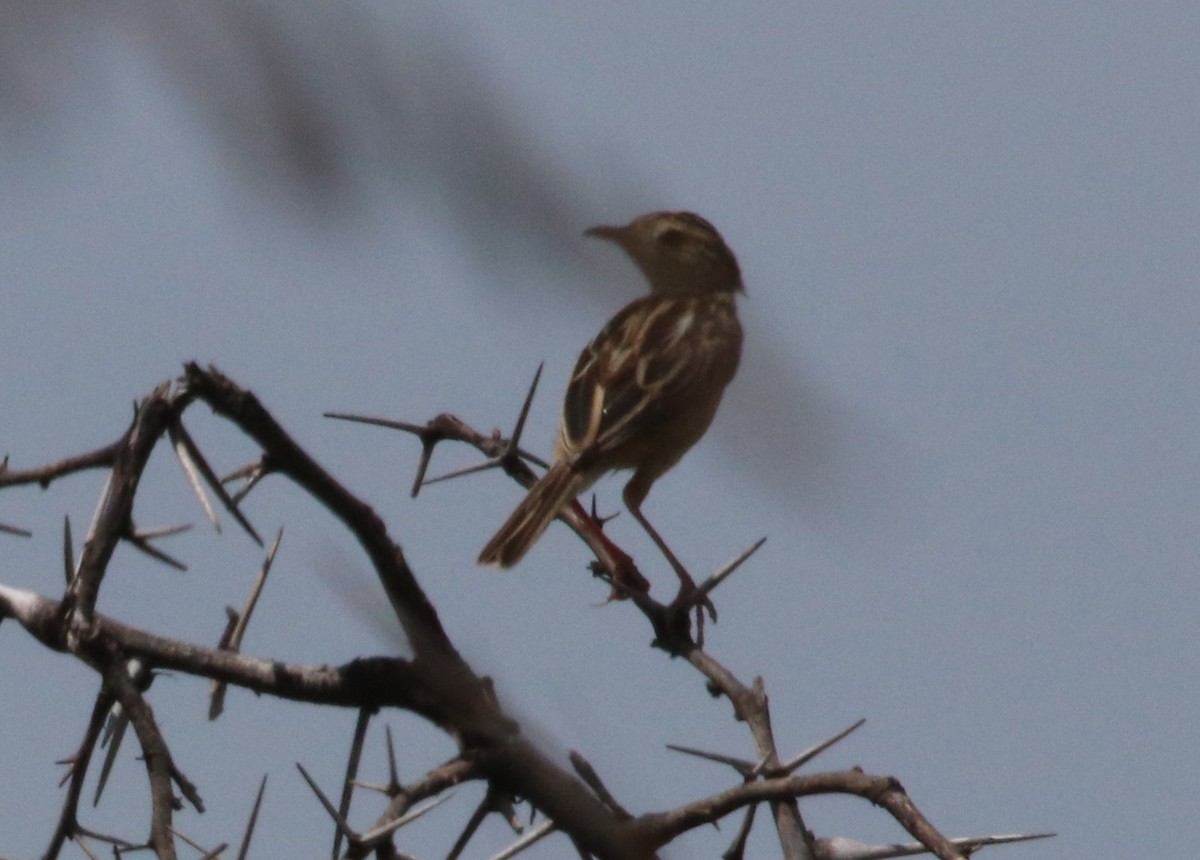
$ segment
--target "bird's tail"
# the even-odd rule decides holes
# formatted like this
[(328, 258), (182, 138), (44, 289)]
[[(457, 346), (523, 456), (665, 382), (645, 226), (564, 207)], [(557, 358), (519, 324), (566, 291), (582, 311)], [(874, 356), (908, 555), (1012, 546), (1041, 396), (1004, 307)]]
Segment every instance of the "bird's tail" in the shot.
[(565, 505), (575, 498), (587, 486), (587, 480), (564, 463), (558, 461), (530, 489), (527, 495), (480, 553), (477, 563), (487, 565), (495, 564), (505, 569), (519, 562)]

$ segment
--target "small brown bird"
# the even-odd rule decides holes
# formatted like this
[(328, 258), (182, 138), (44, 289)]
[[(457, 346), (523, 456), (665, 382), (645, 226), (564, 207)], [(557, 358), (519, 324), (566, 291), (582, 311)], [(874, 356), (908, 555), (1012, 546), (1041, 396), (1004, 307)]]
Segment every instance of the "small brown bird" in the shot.
[(649, 282), (650, 295), (633, 301), (612, 318), (580, 355), (565, 393), (554, 462), (482, 551), (478, 563), (509, 567), (518, 563), (560, 511), (606, 472), (633, 468), (634, 472), (623, 493), (625, 504), (667, 558), (686, 588), (693, 586), (689, 576), (640, 510), (654, 482), (677, 462), (706, 431), (741, 358), (742, 332), (735, 310), (735, 293), (744, 291), (736, 258), (709, 221), (689, 212), (655, 212), (639, 217), (624, 227), (597, 226), (584, 234), (615, 242), (635, 261)]

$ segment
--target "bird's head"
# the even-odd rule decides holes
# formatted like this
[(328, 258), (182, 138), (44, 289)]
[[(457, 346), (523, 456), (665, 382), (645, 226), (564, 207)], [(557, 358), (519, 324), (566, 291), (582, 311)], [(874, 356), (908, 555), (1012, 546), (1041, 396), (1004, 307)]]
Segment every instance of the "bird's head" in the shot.
[(739, 266), (733, 253), (713, 226), (706, 220), (690, 212), (654, 212), (638, 217), (625, 226), (597, 226), (585, 231), (585, 235), (606, 239), (622, 247), (645, 274), (653, 294), (670, 296), (689, 295), (698, 293), (743, 291)]

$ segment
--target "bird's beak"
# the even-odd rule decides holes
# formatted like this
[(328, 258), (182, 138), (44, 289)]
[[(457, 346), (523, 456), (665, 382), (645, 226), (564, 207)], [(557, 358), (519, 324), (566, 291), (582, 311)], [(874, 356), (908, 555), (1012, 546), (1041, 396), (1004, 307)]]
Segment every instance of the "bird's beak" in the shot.
[(598, 225), (585, 230), (583, 235), (618, 242), (624, 231), (623, 227), (604, 225)]

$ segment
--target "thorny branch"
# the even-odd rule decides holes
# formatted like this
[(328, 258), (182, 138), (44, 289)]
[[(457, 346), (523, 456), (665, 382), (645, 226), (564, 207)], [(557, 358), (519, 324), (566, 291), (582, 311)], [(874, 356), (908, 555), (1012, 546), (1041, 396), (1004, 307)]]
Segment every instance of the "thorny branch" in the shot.
[[(389, 808), (366, 834), (347, 833), (350, 857), (401, 856), (391, 845), (396, 827), (420, 813), (413, 805), (465, 780), (487, 780), (490, 799), (479, 811), (513, 816), (512, 799), (524, 799), (547, 818), (521, 845), (556, 829), (566, 834), (581, 854), (605, 858), (649, 858), (683, 832), (746, 809), (742, 830), (727, 856), (739, 856), (758, 803), (770, 806), (784, 858), (827, 856), (828, 841), (812, 839), (801, 820), (795, 798), (817, 793), (843, 793), (861, 797), (885, 809), (924, 846), (941, 858), (961, 858), (980, 845), (1011, 837), (989, 837), (958, 844), (946, 839), (921, 815), (896, 780), (852, 771), (801, 776), (791, 774), (810, 754), (782, 763), (776, 749), (763, 680), (746, 685), (704, 650), (702, 636), (690, 626), (690, 612), (757, 549), (758, 544), (701, 584), (698, 595), (663, 603), (653, 598), (631, 559), (603, 533), (603, 522), (575, 503), (561, 517), (585, 541), (596, 558), (596, 568), (613, 586), (613, 598), (626, 599), (647, 617), (661, 649), (692, 664), (750, 728), (757, 761), (728, 760), (742, 780), (732, 788), (673, 810), (637, 815), (626, 811), (581, 756), (573, 760), (582, 780), (552, 762), (522, 735), (519, 725), (501, 709), (488, 679), (478, 676), (456, 650), (400, 548), (376, 514), (323, 469), (284, 431), (255, 397), (213, 369), (189, 363), (179, 383), (161, 385), (138, 405), (130, 429), (111, 445), (37, 469), (15, 471), (0, 463), (0, 487), (37, 482), (41, 487), (86, 468), (111, 470), (76, 566), (67, 523), (64, 554), (69, 583), (60, 601), (0, 584), (0, 619), (12, 617), (48, 648), (74, 655), (96, 671), (103, 681), (83, 742), (69, 761), (69, 789), (45, 858), (58, 857), (66, 840), (92, 836), (129, 848), (128, 841), (92, 834), (77, 822), (82, 785), (105, 715), (116, 703), (135, 730), (151, 787), (150, 846), (160, 858), (175, 857), (173, 814), (180, 806), (175, 789), (202, 811), (199, 795), (175, 763), (144, 692), (128, 672), (133, 660), (147, 672), (167, 668), (289, 700), (359, 709), (361, 719), (347, 785), (356, 773), (367, 721), (380, 708), (397, 707), (425, 717), (457, 742), (459, 755), (405, 787), (398, 780), (389, 736)], [(372, 564), (415, 656), (361, 658), (339, 667), (308, 667), (241, 654), (233, 640), (211, 649), (122, 624), (94, 610), (116, 546), (123, 540), (144, 548), (148, 537), (133, 528), (132, 505), (151, 452), (163, 438), (174, 444), (197, 495), (203, 498), (206, 483), (252, 538), (258, 535), (237, 507), (243, 495), (267, 474), (292, 481), (333, 514), (355, 536)], [(450, 414), (421, 426), (358, 418), (416, 434), (423, 445), (413, 495), (426, 483), (425, 473), (438, 443), (462, 441), (482, 451), (488, 462), (457, 474), (495, 467), (526, 486), (536, 478), (529, 464), (544, 465), (519, 448), (519, 433), (533, 396), (530, 390), (512, 439), (480, 434)], [(262, 459), (236, 474), (250, 479), (241, 493), (229, 496), (181, 421), (190, 404), (201, 400), (259, 444)], [(344, 795), (338, 818), (344, 818), (350, 796)]]
[[(685, 659), (707, 679), (710, 688), (730, 700), (735, 718), (749, 726), (759, 761), (745, 783), (726, 792), (720, 805), (712, 798), (699, 801), (691, 808), (713, 811), (710, 817), (687, 816), (683, 809), (635, 820), (653, 831), (655, 845), (665, 845), (685, 829), (716, 821), (744, 805), (765, 801), (770, 805), (783, 856), (789, 860), (811, 860), (815, 857), (814, 840), (802, 821), (796, 799), (804, 794), (838, 792), (860, 795), (888, 810), (904, 828), (941, 860), (962, 860), (964, 854), (923, 817), (894, 778), (867, 777), (858, 770), (824, 776), (835, 779), (819, 792), (802, 791), (803, 783), (780, 779), (809, 758), (798, 758), (793, 768), (785, 768), (777, 753), (765, 686), (760, 676), (749, 687), (703, 649), (702, 617), (699, 613), (696, 635), (692, 633), (689, 614), (763, 544), (765, 537), (704, 582), (686, 602), (678, 598), (665, 604), (651, 597), (649, 588), (629, 588), (617, 578), (617, 564), (632, 564), (632, 559), (603, 534), (603, 522), (576, 503), (563, 510), (560, 517), (591, 549), (597, 558), (593, 569), (614, 584), (613, 598), (628, 598), (644, 615), (655, 632), (654, 646)], [(422, 443), (422, 454), (413, 488), (414, 497), (428, 480), (424, 478), (437, 443), (448, 441), (467, 443), (489, 458), (483, 465), (460, 470), (436, 480), (464, 476), (497, 465), (524, 487), (537, 479), (518, 443), (541, 372), (540, 366), (524, 401), (511, 439), (504, 439), (498, 431), (486, 436), (450, 414), (440, 414), (424, 425), (329, 413), (333, 417), (391, 427), (418, 436)], [(602, 787), (590, 766), (580, 758), (575, 764), (595, 791), (615, 812), (627, 814)], [(861, 791), (863, 778), (873, 780), (871, 797)], [(620, 562), (614, 563), (614, 552), (619, 554)], [(686, 820), (681, 830), (672, 829)], [(886, 782), (886, 792), (878, 787)]]

